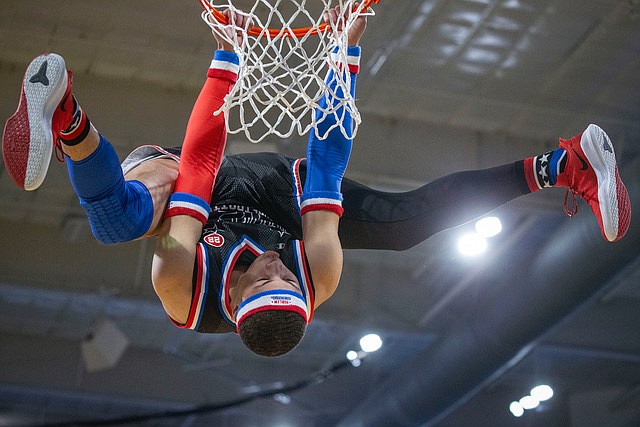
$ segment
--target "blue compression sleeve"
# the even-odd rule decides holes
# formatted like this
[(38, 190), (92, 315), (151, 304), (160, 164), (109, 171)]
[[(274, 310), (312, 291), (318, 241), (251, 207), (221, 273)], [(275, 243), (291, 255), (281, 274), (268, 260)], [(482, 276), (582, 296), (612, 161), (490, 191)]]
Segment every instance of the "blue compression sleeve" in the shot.
[(85, 159), (77, 162), (67, 159), (67, 168), (72, 185), (89, 220), (93, 234), (101, 243), (110, 244), (133, 240), (145, 234), (151, 225), (153, 217), (153, 201), (149, 191), (140, 181), (125, 181), (117, 155), (109, 142), (101, 136), (99, 145), (95, 152)]
[[(307, 148), (307, 172), (302, 200), (302, 213), (312, 209), (326, 209), (333, 210), (340, 214), (342, 197), (340, 188), (352, 148), (352, 140), (353, 118), (351, 112), (343, 106), (337, 109), (336, 113), (325, 116), (319, 124), (318, 133), (314, 130), (310, 135)], [(323, 107), (336, 100), (344, 98), (341, 88), (337, 84), (337, 78), (332, 69), (327, 78), (329, 88), (319, 103), (321, 108), (316, 111), (316, 119), (321, 120)], [(350, 94), (355, 97), (357, 75), (353, 71), (350, 75)], [(350, 46), (347, 53), (350, 58), (360, 59), (360, 47)], [(337, 121), (336, 117), (342, 117), (343, 128), (347, 131), (346, 137), (339, 127), (334, 127)], [(328, 137), (322, 141), (317, 134), (324, 135), (328, 132)]]

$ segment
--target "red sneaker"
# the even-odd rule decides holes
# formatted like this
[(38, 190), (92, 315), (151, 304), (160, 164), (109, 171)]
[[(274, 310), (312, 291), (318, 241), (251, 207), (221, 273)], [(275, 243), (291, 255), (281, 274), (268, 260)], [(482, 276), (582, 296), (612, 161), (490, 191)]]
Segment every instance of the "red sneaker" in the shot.
[(584, 132), (568, 140), (560, 139), (560, 147), (567, 151), (568, 158), (565, 170), (558, 177), (556, 185), (568, 188), (574, 194), (581, 196), (590, 206), (598, 221), (602, 233), (606, 240), (613, 242), (621, 239), (626, 233), (630, 224), (631, 212), (630, 202), (627, 190), (619, 175), (613, 146), (607, 134), (598, 125), (590, 124)]
[(68, 120), (73, 111), (69, 108), (72, 104), (71, 87), (71, 73), (67, 71), (64, 60), (61, 56), (52, 53), (38, 56), (30, 63), (24, 76), (20, 98), (17, 110), (6, 122), (2, 139), (2, 149), (5, 166), (9, 175), (17, 185), (27, 190), (35, 190), (41, 185), (45, 178), (51, 158), (53, 147), (59, 148), (58, 136), (63, 127), (63, 121)]

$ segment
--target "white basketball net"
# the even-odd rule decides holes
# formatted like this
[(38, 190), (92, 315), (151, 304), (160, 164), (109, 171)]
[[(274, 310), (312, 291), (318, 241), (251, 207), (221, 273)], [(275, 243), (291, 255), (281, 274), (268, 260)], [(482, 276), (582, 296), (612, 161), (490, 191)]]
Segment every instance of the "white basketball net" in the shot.
[[(357, 17), (363, 13), (363, 5), (354, 11), (355, 0), (262, 0), (248, 2), (225, 0), (200, 0), (204, 8), (202, 18), (211, 28), (221, 30), (233, 23), (223, 24), (214, 15), (214, 10), (221, 12), (226, 10), (251, 16), (254, 28), (244, 32), (244, 40), (228, 39), (241, 60), (238, 80), (219, 111), (225, 113), (228, 132), (234, 134), (243, 132), (251, 142), (260, 142), (271, 134), (286, 139), (296, 132), (302, 136), (314, 128), (320, 139), (325, 139), (331, 130), (338, 127), (346, 137), (355, 137), (361, 118), (350, 92), (351, 80), (349, 72), (345, 72), (347, 62), (347, 30)], [(333, 23), (322, 30), (324, 12), (336, 6), (348, 11), (337, 23)], [(330, 116), (335, 117), (333, 126), (320, 132), (317, 126)], [(353, 129), (343, 129), (342, 122), (345, 114), (353, 116)], [(335, 71), (333, 89), (328, 88), (325, 80), (331, 70)], [(319, 102), (323, 95), (327, 96), (326, 108), (320, 108)], [(254, 3), (245, 9), (240, 8), (247, 3)], [(346, 28), (341, 33), (337, 28)], [(290, 36), (295, 31), (298, 36)], [(373, 14), (370, 8), (367, 14)]]

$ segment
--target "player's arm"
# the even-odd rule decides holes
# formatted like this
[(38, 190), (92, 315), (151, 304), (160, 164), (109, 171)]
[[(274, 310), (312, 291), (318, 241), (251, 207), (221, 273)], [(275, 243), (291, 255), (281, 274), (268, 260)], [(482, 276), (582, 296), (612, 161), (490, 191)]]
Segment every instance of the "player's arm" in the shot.
[[(230, 48), (221, 35), (214, 32), (218, 47), (207, 73), (207, 78), (193, 108), (186, 130), (174, 192), (170, 197), (161, 227), (152, 266), (152, 279), (154, 288), (169, 316), (177, 323), (184, 324), (188, 318), (192, 296), (192, 280), (196, 254), (196, 246), (209, 215), (212, 191), (218, 171), (222, 161), (226, 142), (226, 127), (224, 114), (213, 114), (222, 106), (225, 97), (236, 82), (239, 65), (238, 56)], [(249, 21), (241, 17), (243, 25), (249, 25)], [(235, 34), (235, 30), (231, 26), (228, 30)]]
[[(342, 205), (341, 183), (347, 166), (352, 146), (352, 138), (353, 118), (349, 112), (343, 116), (339, 110), (338, 115), (343, 117), (343, 126), (347, 131), (345, 136), (337, 126), (333, 128), (324, 140), (319, 139), (315, 129), (310, 135), (307, 148), (307, 171), (301, 206), (304, 244), (315, 288), (315, 303), (316, 307), (331, 297), (338, 287), (343, 265), (342, 247), (338, 235), (339, 219), (343, 212)], [(366, 27), (366, 16), (360, 16), (349, 30), (349, 46), (348, 50), (349, 64), (345, 64), (345, 71), (351, 74), (351, 94), (355, 96), (356, 76), (359, 69), (360, 48), (359, 41)], [(333, 115), (326, 117), (318, 127), (318, 133), (322, 135), (335, 124), (335, 119)], [(327, 78), (330, 91), (340, 92), (332, 71)], [(325, 14), (325, 21), (337, 22), (337, 7)], [(321, 106), (328, 102), (325, 96), (320, 102)]]

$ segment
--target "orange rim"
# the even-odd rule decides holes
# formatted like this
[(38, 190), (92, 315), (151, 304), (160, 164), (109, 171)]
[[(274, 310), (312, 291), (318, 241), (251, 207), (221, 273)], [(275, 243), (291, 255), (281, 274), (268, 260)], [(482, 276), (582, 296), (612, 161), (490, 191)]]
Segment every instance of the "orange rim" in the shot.
[[(326, 28), (328, 24), (324, 23), (319, 25), (317, 29), (311, 30), (312, 27), (303, 27), (287, 30), (284, 34), (285, 37), (295, 37), (299, 38), (309, 34), (310, 35), (315, 35), (319, 32), (323, 32)], [(219, 22), (226, 25), (228, 21), (225, 15), (213, 7), (205, 0), (198, 0), (204, 9), (208, 12)], [(258, 37), (262, 35), (263, 33), (268, 32), (271, 37), (276, 37), (283, 34), (283, 29), (267, 29), (260, 27), (254, 26), (247, 31), (250, 36)], [(363, 2), (364, 8), (370, 7), (373, 3), (378, 4), (380, 0), (366, 0)]]

